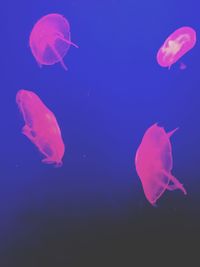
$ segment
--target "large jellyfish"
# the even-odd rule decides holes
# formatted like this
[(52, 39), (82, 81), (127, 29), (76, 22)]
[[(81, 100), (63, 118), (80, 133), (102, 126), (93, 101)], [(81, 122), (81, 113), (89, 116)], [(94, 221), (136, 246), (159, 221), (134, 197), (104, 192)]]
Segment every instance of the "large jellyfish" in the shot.
[(32, 53), (39, 65), (39, 66), (46, 65), (52, 65), (58, 62), (60, 62), (64, 69), (67, 70), (67, 68), (63, 60), (64, 57), (67, 53), (71, 44), (76, 47), (79, 47), (71, 41), (70, 32), (70, 27), (69, 23), (65, 17), (59, 14), (49, 14), (40, 18), (34, 26), (31, 32), (29, 42)]
[(186, 191), (182, 184), (172, 175), (171, 171), (173, 166), (172, 151), (170, 140), (170, 138), (177, 129), (167, 133), (165, 132), (164, 128), (160, 127), (156, 124), (154, 124), (146, 131), (144, 135), (141, 143), (136, 153), (135, 162), (136, 169), (137, 173), (140, 178), (143, 187), (144, 193), (148, 201), (153, 205), (155, 205), (157, 200), (162, 196), (166, 189), (171, 191), (176, 189), (180, 189), (186, 195)]
[(180, 28), (175, 31), (166, 39), (164, 43), (158, 51), (157, 56), (157, 61), (160, 66), (170, 68), (172, 64), (173, 64), (178, 61), (181, 57), (194, 47), (194, 46), (196, 42), (196, 33), (194, 29), (190, 27), (185, 27)]
[(49, 110), (41, 100), (34, 92), (22, 89), (17, 92), (16, 97), (16, 101), (19, 108), (23, 116), (25, 123), (24, 127), (22, 129), (22, 133), (30, 139), (36, 146), (39, 150), (45, 157), (42, 162), (50, 164), (54, 164), (57, 166), (62, 166), (62, 159), (64, 154), (65, 148), (62, 138), (60, 129), (57, 121), (55, 116), (52, 111)]

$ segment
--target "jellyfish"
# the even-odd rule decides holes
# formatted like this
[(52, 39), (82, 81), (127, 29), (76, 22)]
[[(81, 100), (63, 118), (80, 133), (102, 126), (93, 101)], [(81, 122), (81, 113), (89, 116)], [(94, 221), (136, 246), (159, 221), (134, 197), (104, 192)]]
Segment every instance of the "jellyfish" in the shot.
[(143, 187), (144, 193), (147, 199), (151, 204), (155, 206), (157, 201), (167, 189), (171, 191), (179, 189), (186, 195), (186, 191), (182, 184), (171, 173), (173, 165), (172, 153), (172, 149), (170, 141), (170, 138), (173, 134), (178, 128), (175, 129), (168, 133), (161, 127), (156, 124), (154, 124), (146, 131), (144, 135), (141, 143), (136, 153), (135, 160), (136, 171), (141, 181)]
[(185, 54), (194, 47), (194, 46), (196, 42), (196, 33), (194, 29), (190, 27), (185, 26), (180, 28), (175, 31), (166, 39), (164, 43), (158, 51), (157, 54), (157, 61), (159, 65), (163, 67), (167, 67), (170, 69), (171, 65), (175, 63)]
[(77, 48), (79, 47), (71, 41), (70, 32), (70, 27), (69, 23), (65, 17), (59, 14), (49, 14), (44, 16), (37, 21), (32, 30), (30, 35), (29, 42), (32, 53), (41, 68), (42, 65), (52, 65), (56, 63), (60, 62), (63, 68), (67, 71), (67, 67), (63, 60), (64, 56), (66, 55), (69, 49), (70, 45), (72, 45)]
[(55, 116), (52, 111), (49, 110), (38, 96), (34, 92), (22, 89), (17, 92), (16, 97), (16, 102), (22, 114), (25, 124), (22, 129), (22, 133), (34, 144), (45, 157), (42, 161), (44, 163), (51, 164), (55, 164), (57, 167), (62, 165), (62, 159), (64, 154), (65, 148), (62, 138), (61, 131)]

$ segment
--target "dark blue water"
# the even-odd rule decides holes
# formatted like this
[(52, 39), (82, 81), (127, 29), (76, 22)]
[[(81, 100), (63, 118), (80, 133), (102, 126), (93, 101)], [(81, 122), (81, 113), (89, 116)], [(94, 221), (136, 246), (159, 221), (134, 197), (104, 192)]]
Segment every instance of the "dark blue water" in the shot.
[[(147, 264), (159, 262), (161, 267), (163, 262), (176, 256), (181, 259), (196, 247), (194, 243), (200, 232), (200, 163), (200, 147), (199, 143), (200, 131), (199, 121), (200, 107), (200, 47), (198, 39), (200, 32), (200, 7), (197, 0), (183, 1), (170, 0), (166, 1), (101, 0), (43, 1), (8, 1), (1, 3), (0, 29), (1, 33), (1, 74), (0, 78), (1, 96), (0, 114), (1, 122), (0, 207), (0, 266), (4, 267), (99, 266), (135, 266), (137, 260), (149, 259)], [(180, 191), (166, 192), (159, 201), (157, 208), (153, 208), (145, 198), (141, 184), (134, 167), (134, 158), (136, 150), (146, 129), (156, 121), (168, 131), (180, 127), (172, 138), (174, 164), (173, 173), (184, 185), (188, 193), (186, 197)], [(63, 167), (57, 168), (41, 163), (41, 156), (34, 146), (21, 132), (23, 122), (15, 102), (15, 95), (19, 89), (34, 90), (55, 114), (60, 125), (66, 148)], [(67, 72), (58, 64), (40, 69), (31, 53), (28, 42), (30, 32), (35, 22), (42, 16), (50, 13), (61, 13), (70, 21), (72, 41), (79, 45), (79, 49), (71, 47), (64, 60), (69, 69)], [(178, 63), (169, 70), (159, 67), (155, 57), (158, 49), (168, 35), (181, 26), (192, 26), (197, 32), (197, 44), (181, 61), (187, 65), (186, 70), (181, 71)], [(190, 264), (195, 259), (191, 256)]]

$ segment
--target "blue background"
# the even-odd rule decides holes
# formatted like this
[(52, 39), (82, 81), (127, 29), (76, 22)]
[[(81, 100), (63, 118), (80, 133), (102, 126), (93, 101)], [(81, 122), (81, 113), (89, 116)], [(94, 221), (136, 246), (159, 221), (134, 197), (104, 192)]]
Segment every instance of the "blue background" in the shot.
[[(158, 260), (159, 255), (165, 259), (180, 255), (193, 250), (200, 231), (199, 205), (200, 201), (199, 172), (200, 147), (199, 143), (200, 129), (199, 124), (200, 104), (200, 48), (198, 38), (200, 30), (200, 17), (198, 1), (161, 1), (106, 0), (37, 1), (6, 1), (1, 4), (0, 28), (1, 32), (1, 77), (0, 81), (1, 93), (0, 115), (1, 119), (0, 210), (0, 265), (12, 267), (21, 266), (37, 267), (66, 266), (117, 266), (134, 266), (137, 259), (141, 261), (146, 258), (155, 263), (154, 257)], [(180, 127), (172, 138), (174, 164), (173, 173), (184, 185), (188, 193), (186, 197), (180, 191), (166, 192), (159, 201), (157, 208), (153, 208), (145, 198), (141, 184), (134, 167), (134, 159), (136, 150), (146, 129), (156, 121), (168, 131)], [(41, 155), (30, 141), (21, 132), (23, 121), (15, 102), (15, 96), (19, 89), (34, 90), (55, 114), (59, 122), (66, 148), (62, 169), (41, 163)], [(62, 13), (70, 22), (72, 39), (80, 48), (71, 47), (64, 60), (69, 69), (67, 72), (58, 64), (40, 69), (32, 55), (28, 43), (29, 35), (34, 24), (39, 18), (49, 13)], [(156, 53), (163, 42), (173, 31), (182, 26), (192, 26), (197, 32), (197, 45), (169, 70), (158, 65), (156, 61)], [(179, 70), (179, 62), (184, 62), (188, 67), (184, 70)]]

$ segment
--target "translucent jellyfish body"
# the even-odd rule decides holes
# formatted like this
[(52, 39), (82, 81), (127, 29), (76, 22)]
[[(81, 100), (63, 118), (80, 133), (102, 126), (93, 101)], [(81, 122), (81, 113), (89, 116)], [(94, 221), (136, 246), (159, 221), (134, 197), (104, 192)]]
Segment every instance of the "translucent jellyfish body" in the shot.
[(170, 68), (172, 64), (173, 64), (178, 61), (181, 57), (194, 47), (194, 46), (196, 42), (196, 33), (194, 29), (190, 27), (181, 27), (175, 31), (166, 39), (164, 43), (158, 51), (157, 56), (157, 61), (160, 66)]
[(57, 121), (55, 116), (52, 111), (49, 110), (41, 100), (34, 92), (25, 90), (18, 90), (16, 97), (16, 101), (19, 108), (23, 116), (25, 123), (24, 127), (22, 129), (22, 133), (30, 139), (36, 146), (39, 150), (45, 157), (42, 162), (50, 164), (56, 164), (56, 166), (62, 166), (62, 159), (64, 154), (65, 148), (62, 138), (60, 129)]
[(171, 190), (180, 189), (186, 195), (186, 191), (182, 184), (172, 175), (171, 171), (173, 166), (172, 151), (170, 140), (170, 138), (177, 129), (174, 130), (168, 133), (165, 132), (164, 128), (160, 127), (156, 124), (154, 124), (146, 131), (144, 135), (141, 143), (136, 153), (135, 162), (136, 169), (137, 173), (140, 178), (143, 187), (144, 193), (148, 201), (153, 205), (155, 205), (157, 200), (162, 196), (166, 189)]
[(69, 23), (65, 17), (59, 14), (48, 14), (37, 21), (32, 30), (30, 35), (29, 42), (32, 53), (36, 60), (40, 66), (45, 65), (52, 65), (56, 63), (60, 62), (64, 69), (67, 70), (67, 68), (63, 60), (64, 57), (67, 53), (71, 44), (76, 47), (78, 46), (71, 42), (70, 31), (70, 27)]

